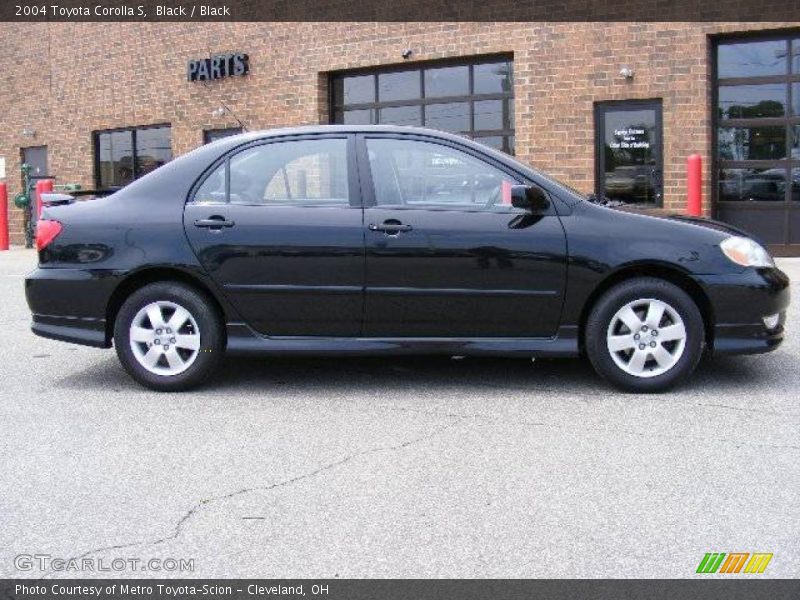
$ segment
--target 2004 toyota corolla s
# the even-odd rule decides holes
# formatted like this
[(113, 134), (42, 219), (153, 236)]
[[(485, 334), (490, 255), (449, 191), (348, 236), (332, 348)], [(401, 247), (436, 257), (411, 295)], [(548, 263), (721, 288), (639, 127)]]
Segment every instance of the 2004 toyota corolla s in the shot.
[(738, 230), (711, 221), (638, 215), (604, 208), (506, 155), (457, 136), (422, 129), (328, 126), (243, 134), (199, 148), (104, 198), (79, 203), (65, 196), (50, 196), (38, 227), (39, 267), (25, 280), (33, 331), (41, 336), (99, 347), (115, 347), (123, 367), (141, 384), (159, 390), (182, 390), (198, 384), (212, 373), (225, 354), (417, 354), (588, 357), (596, 371), (618, 387), (640, 392), (663, 391), (692, 373), (705, 349), (718, 353), (757, 353), (775, 349), (782, 341), (789, 282), (763, 247)]

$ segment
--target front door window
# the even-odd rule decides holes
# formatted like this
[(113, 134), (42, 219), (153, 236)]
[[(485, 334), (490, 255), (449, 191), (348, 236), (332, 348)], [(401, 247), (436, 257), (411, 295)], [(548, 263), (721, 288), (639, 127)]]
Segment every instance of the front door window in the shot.
[(482, 210), (511, 210), (511, 186), (517, 182), (504, 172), (459, 150), (439, 144), (420, 141), (385, 138), (367, 140), (369, 159), (375, 188), (376, 202), (379, 206), (395, 206), (425, 209), (444, 209), (469, 211)]
[(597, 194), (601, 197), (630, 204), (662, 206), (662, 152), (661, 101), (598, 103), (596, 110), (596, 129), (598, 161)]

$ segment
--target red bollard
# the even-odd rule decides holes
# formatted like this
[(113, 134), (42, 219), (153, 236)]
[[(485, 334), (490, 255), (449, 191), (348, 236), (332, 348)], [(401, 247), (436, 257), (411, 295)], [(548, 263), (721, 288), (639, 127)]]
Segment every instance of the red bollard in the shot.
[(37, 212), (37, 218), (41, 217), (43, 205), (41, 197), (41, 194), (46, 193), (53, 193), (53, 180), (38, 180), (35, 185), (36, 196)]
[(688, 157), (687, 162), (687, 207), (686, 211), (688, 215), (700, 217), (702, 214), (702, 157), (698, 154), (693, 154)]
[(4, 182), (0, 182), (0, 251), (9, 250), (9, 235), (8, 212), (8, 201), (7, 184)]

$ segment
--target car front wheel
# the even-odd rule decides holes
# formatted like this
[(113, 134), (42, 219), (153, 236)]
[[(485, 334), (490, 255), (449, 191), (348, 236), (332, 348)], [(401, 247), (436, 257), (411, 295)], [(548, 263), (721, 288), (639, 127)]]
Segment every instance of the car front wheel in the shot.
[(220, 362), (224, 348), (221, 321), (207, 297), (190, 287), (176, 282), (161, 282), (148, 285), (134, 292), (122, 305), (115, 321), (114, 340), (118, 357), (126, 371), (140, 384), (157, 391), (181, 391), (197, 386), (213, 372)]
[(621, 283), (605, 293), (594, 306), (587, 321), (585, 344), (589, 359), (597, 372), (619, 388), (634, 392), (659, 392), (669, 389), (693, 372), (701, 357), (704, 344), (704, 324), (698, 307), (689, 295), (680, 288), (664, 280), (652, 278), (638, 278)]

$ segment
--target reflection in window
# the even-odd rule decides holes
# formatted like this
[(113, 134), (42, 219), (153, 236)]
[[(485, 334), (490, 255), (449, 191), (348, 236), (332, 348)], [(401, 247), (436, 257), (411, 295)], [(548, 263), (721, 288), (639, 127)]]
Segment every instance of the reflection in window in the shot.
[(738, 78), (786, 74), (787, 70), (787, 42), (783, 40), (769, 41), (725, 43), (718, 46), (718, 78), (736, 77)]
[(100, 190), (121, 187), (161, 166), (172, 159), (171, 140), (171, 131), (169, 126), (136, 128), (95, 133), (96, 153), (96, 185)]
[(337, 79), (334, 83), (335, 88), (334, 93), (340, 97), (343, 97), (346, 104), (370, 103), (375, 101), (375, 86), (374, 77), (370, 75), (355, 76), (344, 79)]
[[(262, 205), (349, 206), (346, 139), (320, 139), (270, 143), (241, 151), (229, 159), (229, 180), (227, 194), (222, 194), (231, 204)], [(211, 202), (220, 196), (219, 181), (224, 179), (224, 171), (218, 174), (219, 168), (201, 186), (195, 196), (195, 202)]]
[(785, 158), (786, 154), (786, 127), (720, 127), (718, 134), (718, 147), (719, 157), (724, 160), (775, 160)]
[(474, 65), (474, 94), (487, 94), (510, 93), (513, 91), (513, 66), (511, 61), (504, 62)]
[(475, 101), (474, 108), (475, 128), (478, 130), (499, 130), (507, 128), (508, 120), (503, 109), (505, 101), (501, 100), (487, 100), (485, 101)]
[(460, 132), (470, 130), (469, 117), (469, 103), (455, 103), (433, 104), (425, 106), (425, 126), (436, 129), (453, 132)]
[(381, 206), (412, 206), (416, 208), (438, 209), (510, 211), (510, 186), (516, 182), (506, 173), (457, 149), (433, 143), (410, 140), (386, 139), (370, 139), (367, 143), (377, 203)]
[[(717, 48), (718, 64), (718, 102), (717, 126), (718, 192), (720, 201), (764, 202), (777, 203), (796, 198), (794, 170), (800, 157), (800, 125), (796, 124), (800, 112), (800, 39), (785, 37), (781, 39), (757, 40), (737, 40), (733, 42), (721, 42)], [(760, 161), (756, 164), (747, 164), (748, 161)], [(784, 218), (776, 216), (776, 223)], [(780, 237), (772, 237), (778, 242)]]
[(720, 86), (718, 97), (719, 116), (723, 119), (732, 118), (740, 119), (745, 118), (780, 117), (785, 115), (787, 88), (785, 84), (763, 84), (755, 85)]
[(792, 84), (792, 108), (791, 112), (792, 116), (800, 116), (800, 82)]
[(98, 151), (97, 162), (98, 188), (105, 189), (124, 186), (134, 180), (133, 155), (133, 132), (129, 130), (96, 134)]
[(420, 76), (418, 71), (404, 71), (392, 73), (383, 73), (378, 76), (378, 98), (380, 102), (384, 102), (413, 99), (419, 97), (421, 93), (420, 84)]
[(786, 186), (786, 169), (777, 168), (755, 168), (721, 169), (719, 176), (719, 201), (777, 202), (784, 201)]
[(154, 170), (172, 159), (170, 128), (161, 128), (151, 128), (138, 130), (136, 133), (136, 138), (135, 142), (136, 146), (136, 178), (140, 177)]
[(618, 105), (605, 108), (602, 113), (604, 138), (602, 151), (603, 163), (602, 193), (605, 197), (629, 203), (642, 204), (659, 204), (661, 200), (661, 192), (657, 174), (660, 167), (657, 161), (660, 144), (656, 108), (640, 108), (633, 106)]
[(335, 122), (348, 125), (364, 125), (375, 124), (373, 109), (357, 109), (353, 110), (337, 111)]
[(793, 74), (800, 74), (800, 38), (797, 38), (792, 41), (792, 63), (791, 70)]
[(399, 107), (393, 107), (383, 108), (379, 110), (379, 118), (381, 124), (385, 124), (407, 126), (422, 126), (422, 112), (420, 106), (401, 106)]
[(469, 94), (469, 68), (466, 66), (456, 66), (454, 67), (448, 67), (425, 69), (425, 97), (431, 97), (461, 96)]
[[(484, 58), (470, 64), (426, 65), (394, 71), (378, 70), (373, 74), (354, 74), (340, 73), (332, 76), (333, 103), (332, 122), (344, 124), (388, 124), (427, 127), (452, 132), (482, 141), (499, 140), (494, 146), (513, 155), (514, 150), (513, 61), (503, 58)], [(378, 89), (377, 97), (372, 90)]]
[(194, 197), (194, 202), (202, 204), (219, 204), (227, 202), (226, 185), (226, 178), (227, 160), (209, 175), (198, 189)]

